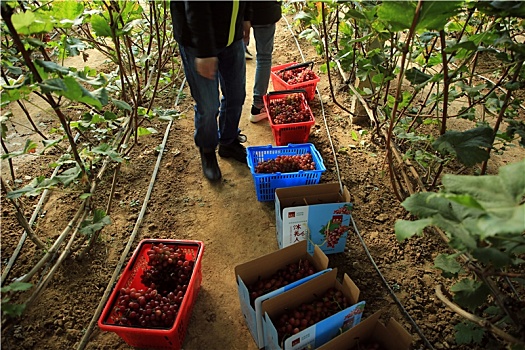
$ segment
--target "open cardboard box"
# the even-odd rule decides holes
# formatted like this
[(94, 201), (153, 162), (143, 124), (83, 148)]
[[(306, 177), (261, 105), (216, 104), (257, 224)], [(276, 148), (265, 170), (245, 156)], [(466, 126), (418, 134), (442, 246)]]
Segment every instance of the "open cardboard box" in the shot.
[[(350, 225), (350, 214), (352, 207), (349, 192), (345, 186), (341, 192), (340, 183), (329, 183), (325, 184), (317, 184), (275, 189), (275, 200), (276, 232), (279, 248), (283, 248), (289, 245), (306, 239), (310, 244), (309, 251), (313, 251), (313, 245), (319, 246), (326, 254), (339, 253), (344, 251)], [(341, 228), (345, 231), (340, 237), (330, 239), (329, 233)]]
[[(265, 339), (265, 349), (291, 350), (302, 349), (316, 349), (338, 335), (340, 331), (350, 329), (359, 323), (365, 306), (365, 301), (358, 302), (360, 290), (346, 273), (341, 284), (337, 279), (337, 268), (332, 270), (316, 277), (290, 290), (263, 302), (262, 307), (264, 314), (263, 320)], [(341, 291), (349, 299), (351, 306), (285, 339), (283, 344), (279, 344), (278, 333), (274, 322), (287, 310), (292, 310), (304, 303), (309, 303), (318, 299), (330, 288), (335, 288)]]
[(352, 350), (357, 349), (359, 344), (363, 345), (370, 342), (374, 342), (380, 345), (382, 349), (391, 350), (409, 350), (413, 341), (412, 337), (405, 329), (402, 325), (392, 318), (389, 320), (386, 326), (379, 320), (382, 311), (378, 311), (365, 319), (353, 328), (343, 333), (317, 349), (318, 350)]
[[(293, 288), (319, 275), (329, 271), (328, 266), (329, 261), (327, 256), (316, 246), (313, 255), (307, 252), (307, 242), (303, 241), (258, 258), (235, 267), (235, 274), (237, 279), (239, 296), (241, 309), (251, 334), (259, 348), (263, 348), (264, 344), (262, 302)], [(310, 261), (315, 268), (317, 273), (261, 296), (255, 299), (255, 308), (250, 303), (250, 294), (247, 287), (253, 283), (257, 282), (259, 278), (266, 278), (272, 276), (278, 269), (283, 268), (287, 265), (293, 263), (297, 262), (301, 259), (306, 259)]]

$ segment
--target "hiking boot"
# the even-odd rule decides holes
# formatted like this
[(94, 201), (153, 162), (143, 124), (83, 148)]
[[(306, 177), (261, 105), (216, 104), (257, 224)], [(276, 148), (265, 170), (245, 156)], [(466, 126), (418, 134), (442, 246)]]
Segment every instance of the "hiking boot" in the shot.
[(222, 175), (216, 158), (215, 149), (200, 148), (201, 161), (203, 172), (205, 177), (211, 181), (216, 181), (220, 179)]
[(244, 143), (247, 142), (247, 136), (241, 133), (239, 133), (237, 137), (237, 139), (240, 143)]
[(244, 164), (247, 164), (247, 155), (246, 148), (240, 144), (239, 140), (235, 139), (232, 143), (227, 145), (221, 144), (219, 146), (218, 153), (220, 157), (227, 158), (233, 158), (238, 161)]
[(267, 112), (265, 108), (264, 107), (259, 109), (253, 106), (251, 108), (250, 122), (255, 123), (256, 123), (262, 120), (267, 119)]

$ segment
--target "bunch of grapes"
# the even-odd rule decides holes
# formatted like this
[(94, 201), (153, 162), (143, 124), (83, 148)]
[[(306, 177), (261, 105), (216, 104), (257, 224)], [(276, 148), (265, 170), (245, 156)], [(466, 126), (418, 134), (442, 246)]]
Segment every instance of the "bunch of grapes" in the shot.
[(170, 328), (173, 324), (175, 320), (185, 292), (184, 288), (178, 291), (169, 293), (163, 297), (156, 289), (150, 288), (146, 290), (142, 289), (128, 288), (121, 288), (116, 306), (114, 310), (116, 315), (115, 324), (127, 326), (139, 326), (145, 328)]
[(278, 76), (285, 82), (290, 85), (292, 85), (312, 80), (316, 79), (316, 75), (312, 70), (307, 67), (300, 67), (295, 69), (285, 70), (277, 73)]
[(303, 106), (303, 99), (301, 94), (289, 94), (285, 99), (270, 100), (269, 107), (269, 112), (272, 122), (277, 125), (280, 124), (285, 124), (306, 122), (311, 120), (311, 115), (308, 109)]
[(342, 207), (335, 210), (334, 211), (333, 213), (336, 214), (347, 214), (347, 215), (351, 214), (351, 208), (347, 205), (342, 206)]
[(138, 326), (145, 328), (168, 328), (172, 327), (188, 287), (194, 267), (194, 260), (186, 260), (186, 254), (179, 248), (160, 243), (152, 245), (151, 249), (147, 251), (148, 259), (148, 266), (140, 277), (142, 283), (147, 289), (121, 288), (114, 311), (114, 323), (119, 325)]
[(326, 230), (325, 232), (325, 236), (327, 243), (327, 247), (330, 248), (334, 248), (337, 244), (338, 243), (340, 238), (344, 233), (348, 231), (349, 227), (344, 225), (341, 225), (334, 229), (330, 231), (331, 230)]
[(280, 155), (275, 158), (260, 162), (255, 166), (255, 173), (275, 173), (279, 172), (283, 173), (296, 172), (300, 170), (316, 170), (316, 165), (310, 153), (307, 152), (301, 155)]
[(296, 263), (292, 263), (287, 265), (283, 268), (276, 271), (274, 274), (267, 278), (261, 278), (256, 282), (248, 286), (248, 290), (250, 294), (250, 301), (253, 306), (255, 300), (260, 296), (264, 295), (313, 274), (317, 272), (314, 266), (310, 262), (309, 260), (301, 259)]
[(155, 285), (157, 289), (165, 294), (176, 289), (180, 285), (188, 285), (194, 266), (194, 260), (186, 260), (186, 254), (179, 248), (175, 248), (160, 243), (157, 245), (153, 245), (147, 253), (148, 257), (148, 267), (143, 273), (141, 277), (142, 283), (146, 286)]
[(322, 296), (308, 303), (303, 303), (296, 308), (288, 311), (281, 315), (275, 324), (278, 334), (278, 338), (280, 345), (284, 342), (286, 338), (303, 330), (351, 306), (350, 302), (339, 289), (332, 287), (327, 290)]

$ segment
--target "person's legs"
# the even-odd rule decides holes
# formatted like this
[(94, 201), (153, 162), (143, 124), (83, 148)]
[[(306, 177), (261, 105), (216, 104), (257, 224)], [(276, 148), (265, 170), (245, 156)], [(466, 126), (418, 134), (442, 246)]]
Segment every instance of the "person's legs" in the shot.
[(218, 66), (220, 86), (223, 97), (221, 99), (219, 119), (220, 140), (220, 144), (229, 144), (237, 139), (239, 123), (246, 94), (246, 66), (244, 55), (244, 45), (242, 40), (238, 40), (220, 52), (218, 56), (219, 62)]
[(186, 78), (188, 82), (192, 96), (195, 101), (195, 116), (194, 120), (195, 126), (195, 133), (194, 137), (195, 143), (198, 147), (209, 148), (215, 148), (218, 144), (217, 121), (217, 116), (219, 112), (219, 102), (218, 79), (212, 80), (203, 77), (196, 72), (195, 67), (195, 57), (181, 45), (180, 50)]
[(194, 109), (195, 113), (194, 122), (195, 126), (194, 139), (195, 143), (199, 148), (204, 175), (210, 180), (217, 180), (221, 178), (221, 174), (216, 157), (215, 152), (218, 142), (217, 119), (219, 104), (218, 79), (212, 80), (203, 77), (196, 72), (195, 65), (195, 56), (183, 47), (179, 45), (181, 56), (183, 63), (185, 74), (192, 96), (195, 101)]
[(238, 40), (218, 54), (219, 62), (219, 78), (222, 94), (219, 117), (219, 155), (226, 158), (231, 157), (240, 162), (246, 163), (246, 150), (239, 142), (239, 123), (246, 94), (245, 88), (246, 76), (244, 52), (244, 45), (242, 40)]
[(253, 90), (253, 107), (259, 109), (264, 108), (263, 97), (267, 92), (270, 76), (272, 61), (272, 56), (274, 44), (275, 24), (260, 26), (253, 26), (253, 30), (256, 47), (256, 69)]

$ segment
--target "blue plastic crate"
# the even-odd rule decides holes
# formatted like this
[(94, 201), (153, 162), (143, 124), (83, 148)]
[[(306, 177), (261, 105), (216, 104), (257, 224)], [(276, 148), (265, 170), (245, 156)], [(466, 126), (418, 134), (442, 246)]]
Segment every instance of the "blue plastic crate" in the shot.
[[(270, 145), (264, 146), (253, 146), (247, 147), (247, 162), (252, 174), (258, 201), (273, 201), (275, 198), (275, 189), (280, 188), (307, 185), (318, 184), (322, 174), (326, 169), (324, 165), (323, 160), (314, 145), (309, 142), (304, 144), (290, 144), (287, 146), (274, 146)], [(276, 158), (285, 155), (301, 155), (306, 153), (310, 153), (316, 166), (316, 170), (311, 170), (286, 173), (273, 173), (269, 174), (263, 173), (255, 173), (255, 166), (261, 162)]]

